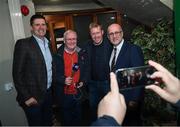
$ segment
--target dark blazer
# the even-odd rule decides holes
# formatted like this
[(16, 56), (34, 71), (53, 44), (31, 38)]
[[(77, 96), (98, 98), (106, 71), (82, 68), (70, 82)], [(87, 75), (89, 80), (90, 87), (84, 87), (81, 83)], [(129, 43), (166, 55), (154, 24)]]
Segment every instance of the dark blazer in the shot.
[(36, 40), (32, 35), (31, 37), (23, 39), (18, 40), (16, 43), (14, 51), (13, 68), (13, 78), (16, 90), (17, 90), (17, 101), (18, 101), (20, 105), (30, 98), (33, 97), (36, 99), (37, 99), (38, 103), (41, 103), (44, 98), (47, 88), (47, 73), (46, 66), (43, 55), (39, 46)]
[[(138, 46), (124, 41), (124, 45), (123, 43), (120, 53), (119, 52), (118, 57), (116, 61), (116, 69), (125, 68), (141, 66), (145, 65), (144, 64), (144, 59), (142, 51), (140, 47)], [(142, 95), (143, 93), (143, 89), (141, 88), (136, 88), (138, 89), (126, 90), (120, 92), (125, 96), (126, 103), (127, 102), (131, 100), (141, 100)]]

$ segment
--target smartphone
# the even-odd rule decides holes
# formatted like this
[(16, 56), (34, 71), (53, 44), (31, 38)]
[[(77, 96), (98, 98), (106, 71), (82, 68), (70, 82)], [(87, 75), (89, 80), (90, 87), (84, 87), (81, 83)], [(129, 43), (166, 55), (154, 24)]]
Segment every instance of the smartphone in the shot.
[(149, 85), (155, 83), (155, 80), (150, 78), (150, 75), (154, 73), (157, 70), (153, 67), (148, 65), (144, 66), (134, 67), (129, 68), (125, 68), (119, 69), (115, 71), (118, 83), (120, 90), (126, 89), (130, 89), (138, 87), (143, 87), (147, 85)]

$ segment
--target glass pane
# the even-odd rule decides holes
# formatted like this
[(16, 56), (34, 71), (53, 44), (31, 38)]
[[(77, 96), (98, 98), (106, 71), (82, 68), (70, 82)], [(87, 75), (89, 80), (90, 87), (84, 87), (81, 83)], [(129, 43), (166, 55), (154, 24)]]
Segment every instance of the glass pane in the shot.
[(63, 43), (63, 35), (65, 31), (65, 28), (56, 28), (58, 29), (54, 29), (55, 38), (56, 44), (58, 44)]
[(107, 13), (97, 14), (98, 23), (101, 24), (103, 29), (104, 29), (106, 35), (107, 27), (111, 24), (117, 22), (116, 13), (114, 12), (112, 13)]
[(89, 25), (93, 20), (92, 16), (90, 15), (83, 15), (79, 16), (74, 16), (73, 18), (74, 26), (74, 30), (77, 32), (78, 36), (78, 45), (81, 46), (89, 39), (90, 39), (89, 32)]

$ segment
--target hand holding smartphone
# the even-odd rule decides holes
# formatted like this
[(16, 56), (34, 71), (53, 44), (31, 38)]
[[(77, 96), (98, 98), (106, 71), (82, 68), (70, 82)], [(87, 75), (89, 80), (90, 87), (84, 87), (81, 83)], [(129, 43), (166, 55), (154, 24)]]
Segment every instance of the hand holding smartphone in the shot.
[(146, 66), (142, 66), (129, 68), (125, 68), (119, 69), (115, 71), (119, 87), (121, 90), (126, 89), (131, 89), (137, 87), (143, 87), (147, 85), (149, 85), (155, 83), (155, 80), (150, 78), (150, 75), (154, 73), (157, 70), (153, 67), (148, 65)]

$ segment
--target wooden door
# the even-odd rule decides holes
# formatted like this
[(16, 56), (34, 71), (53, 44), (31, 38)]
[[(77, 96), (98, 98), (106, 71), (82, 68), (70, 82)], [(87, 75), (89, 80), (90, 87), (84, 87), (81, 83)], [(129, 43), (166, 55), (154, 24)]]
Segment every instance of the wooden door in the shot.
[(64, 32), (68, 29), (72, 29), (73, 26), (72, 25), (71, 16), (67, 15), (45, 15), (45, 17), (47, 21), (48, 29), (47, 34), (47, 38), (50, 40), (53, 52), (56, 53), (58, 48), (63, 42), (63, 36)]

